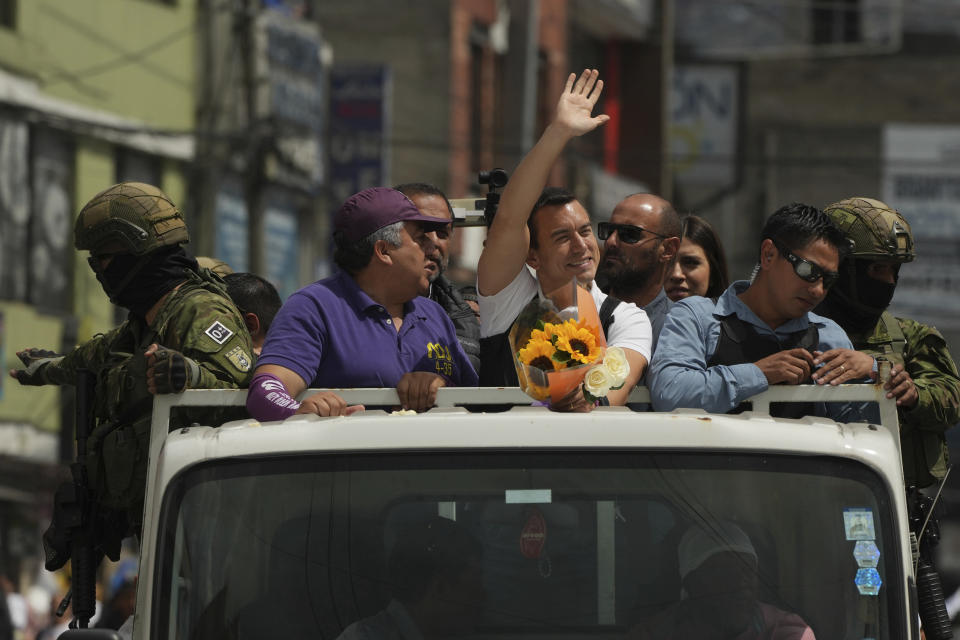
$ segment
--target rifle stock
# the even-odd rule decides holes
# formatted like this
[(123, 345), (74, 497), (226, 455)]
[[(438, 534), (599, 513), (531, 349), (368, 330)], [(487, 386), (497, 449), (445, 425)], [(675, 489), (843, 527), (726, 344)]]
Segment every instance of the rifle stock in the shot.
[(86, 459), (87, 439), (94, 426), (94, 397), (97, 377), (89, 370), (79, 368), (77, 372), (76, 391), (76, 410), (75, 423), (77, 447), (76, 460), (71, 467), (80, 517), (79, 527), (72, 538), (71, 547), (73, 608), (74, 619), (71, 623), (71, 628), (86, 628), (95, 611), (96, 570), (99, 560), (94, 537), (95, 513), (96, 505), (88, 484), (86, 469)]

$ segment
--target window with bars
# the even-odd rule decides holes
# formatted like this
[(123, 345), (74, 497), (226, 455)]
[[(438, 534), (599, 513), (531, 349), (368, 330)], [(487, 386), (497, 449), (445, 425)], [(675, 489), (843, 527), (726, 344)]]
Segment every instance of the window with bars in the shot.
[(813, 42), (817, 44), (833, 44), (859, 42), (861, 38), (861, 11), (860, 0), (811, 0)]

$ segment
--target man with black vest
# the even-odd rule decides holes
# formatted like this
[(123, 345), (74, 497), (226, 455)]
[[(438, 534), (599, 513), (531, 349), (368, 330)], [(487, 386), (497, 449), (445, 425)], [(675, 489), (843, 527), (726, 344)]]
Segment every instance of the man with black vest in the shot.
[(452, 222), (446, 227), (427, 233), (433, 239), (434, 251), (428, 257), (432, 271), (429, 280), (429, 292), (425, 296), (441, 305), (453, 322), (459, 342), (475, 371), (480, 372), (480, 330), (478, 317), (464, 299), (461, 288), (457, 286), (444, 275), (449, 265), (449, 245), (453, 227), (453, 209), (444, 192), (434, 185), (426, 183), (406, 183), (395, 186), (394, 189), (406, 195), (424, 215), (448, 219)]
[[(478, 266), (477, 284), (481, 323), (481, 386), (517, 386), (517, 379), (507, 336), (519, 313), (538, 295), (556, 290), (575, 279), (591, 293), (604, 325), (608, 345), (622, 347), (630, 365), (630, 373), (623, 387), (608, 394), (610, 404), (623, 405), (645, 369), (650, 356), (651, 330), (646, 314), (632, 303), (614, 301), (601, 292), (593, 280), (599, 258), (599, 248), (588, 213), (572, 194), (557, 188), (543, 189), (551, 169), (569, 140), (593, 130), (610, 119), (604, 115), (593, 117), (592, 112), (603, 86), (596, 70), (587, 70), (578, 79), (571, 73), (557, 107), (555, 117), (539, 140), (518, 166), (502, 195), (498, 212), (491, 225)], [(562, 409), (588, 410), (581, 396)]]
[[(846, 239), (823, 212), (811, 206), (793, 203), (774, 212), (763, 227), (758, 266), (753, 281), (736, 281), (716, 301), (696, 296), (679, 301), (668, 314), (648, 376), (654, 410), (668, 411), (680, 407), (702, 408), (711, 412), (729, 412), (750, 396), (766, 390), (769, 385), (810, 383), (816, 356), (831, 349), (852, 349), (850, 339), (834, 321), (810, 312), (824, 299), (830, 286), (837, 280), (839, 264), (848, 247)], [(790, 417), (812, 412), (842, 421), (864, 419), (862, 404), (832, 403), (827, 406), (792, 408), (773, 413)]]

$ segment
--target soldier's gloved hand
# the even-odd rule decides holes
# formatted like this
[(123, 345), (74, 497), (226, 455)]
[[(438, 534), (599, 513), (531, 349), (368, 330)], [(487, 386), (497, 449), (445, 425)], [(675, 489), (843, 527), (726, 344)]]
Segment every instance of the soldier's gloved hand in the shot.
[(200, 368), (196, 362), (177, 351), (161, 347), (154, 343), (150, 345), (145, 353), (147, 364), (147, 386), (150, 393), (156, 394), (182, 393), (186, 388), (195, 388), (200, 382)]
[(59, 362), (63, 357), (52, 351), (34, 348), (18, 351), (17, 355), (26, 368), (17, 370), (10, 370), (10, 376), (16, 379), (23, 385), (40, 386), (48, 383), (44, 371), (49, 364)]

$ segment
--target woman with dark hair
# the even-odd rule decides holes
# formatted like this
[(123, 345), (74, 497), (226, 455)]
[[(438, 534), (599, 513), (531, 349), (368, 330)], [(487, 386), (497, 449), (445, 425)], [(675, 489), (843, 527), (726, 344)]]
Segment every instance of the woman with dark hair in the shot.
[(674, 267), (666, 282), (665, 290), (668, 297), (675, 302), (690, 296), (699, 296), (716, 298), (724, 292), (729, 284), (729, 278), (725, 254), (721, 243), (714, 230), (706, 220), (694, 215), (688, 215), (683, 220), (682, 241)]

